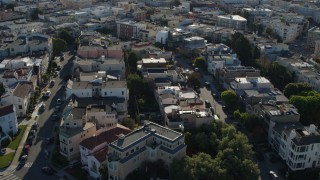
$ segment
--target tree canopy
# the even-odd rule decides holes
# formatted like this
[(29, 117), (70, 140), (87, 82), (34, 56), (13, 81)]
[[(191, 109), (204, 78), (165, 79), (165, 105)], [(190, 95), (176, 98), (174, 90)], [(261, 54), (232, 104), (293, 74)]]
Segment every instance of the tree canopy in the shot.
[(250, 66), (254, 65), (253, 56), (253, 49), (249, 41), (242, 33), (237, 32), (231, 36), (231, 47), (237, 54), (239, 59), (243, 65)]
[(285, 86), (284, 91), (284, 95), (289, 98), (293, 95), (298, 95), (302, 93), (303, 92), (307, 92), (312, 91), (312, 87), (307, 83), (304, 82), (300, 83), (290, 83)]
[(207, 65), (206, 64), (206, 60), (202, 57), (198, 57), (194, 59), (194, 64), (197, 68), (205, 70)]
[(259, 173), (258, 167), (251, 159), (253, 152), (246, 136), (238, 131), (231, 125), (226, 124), (220, 121), (214, 121), (213, 123), (204, 125), (192, 132), (185, 132), (185, 142), (188, 147), (188, 151), (192, 152), (193, 156), (187, 156), (183, 159), (179, 160), (174, 160), (171, 165), (170, 168), (171, 179), (184, 180), (205, 179), (237, 179), (237, 177), (243, 177), (243, 179), (254, 180), (258, 179)]
[(38, 15), (41, 14), (39, 15), (43, 14), (43, 11), (41, 9), (37, 8), (33, 10), (31, 14), (31, 19), (34, 20), (38, 20), (39, 19)]
[(192, 72), (188, 77), (188, 84), (194, 88), (197, 87), (199, 88), (201, 83), (201, 77), (199, 73), (197, 72)]
[(127, 77), (127, 81), (129, 92), (136, 95), (143, 93), (144, 93), (145, 89), (144, 82), (142, 78), (137, 74), (129, 74)]
[(63, 29), (59, 32), (59, 38), (65, 40), (66, 41), (68, 45), (70, 45), (74, 43), (74, 39), (67, 30)]
[(121, 121), (121, 125), (125, 126), (132, 130), (135, 128), (135, 121), (131, 118), (126, 118)]
[(134, 52), (130, 52), (127, 59), (129, 68), (131, 73), (133, 73), (137, 71), (137, 62), (139, 59), (135, 53)]
[(67, 50), (67, 45), (66, 41), (62, 40), (64, 39), (57, 38), (53, 38), (52, 43), (53, 41), (53, 52), (54, 56), (58, 55), (62, 52), (66, 50)]
[(281, 90), (283, 90), (286, 85), (292, 82), (293, 82), (293, 74), (287, 70), (284, 66), (281, 65), (277, 62), (273, 62), (269, 68), (267, 74), (270, 80), (273, 84), (276, 87)]
[(232, 108), (236, 107), (238, 100), (237, 93), (236, 95), (235, 91), (231, 90), (226, 90), (222, 92), (221, 95), (222, 100), (231, 108)]

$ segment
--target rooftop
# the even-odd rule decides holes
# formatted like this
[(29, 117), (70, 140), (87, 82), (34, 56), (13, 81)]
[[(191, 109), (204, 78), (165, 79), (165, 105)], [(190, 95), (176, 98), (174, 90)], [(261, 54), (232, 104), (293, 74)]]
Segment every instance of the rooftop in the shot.
[(27, 83), (18, 83), (13, 93), (13, 95), (18, 97), (23, 98), (27, 97), (29, 93), (30, 93), (32, 89), (32, 85)]
[(138, 141), (146, 138), (151, 136), (155, 136), (161, 138), (171, 141), (173, 141), (183, 136), (184, 135), (180, 133), (159, 125), (152, 122), (147, 122), (144, 126), (126, 135), (119, 137), (119, 139), (112, 143), (112, 145), (121, 149), (124, 149), (128, 147), (134, 143)]
[(107, 142), (105, 143), (109, 143), (108, 144), (113, 142), (119, 138), (117, 137), (121, 134), (123, 134), (125, 135), (131, 132), (131, 130), (119, 127), (115, 127), (100, 134), (96, 136), (91, 137), (81, 142), (80, 145), (86, 148), (91, 150), (95, 148), (97, 146), (101, 144)]
[(67, 138), (69, 138), (79, 134), (80, 133), (89, 129), (95, 127), (95, 124), (90, 122), (87, 122), (84, 126), (84, 127), (69, 128), (65, 127), (60, 127), (60, 131), (59, 135), (63, 136)]
[(14, 107), (11, 103), (11, 105), (4, 105), (0, 104), (0, 117), (1, 117), (14, 112)]

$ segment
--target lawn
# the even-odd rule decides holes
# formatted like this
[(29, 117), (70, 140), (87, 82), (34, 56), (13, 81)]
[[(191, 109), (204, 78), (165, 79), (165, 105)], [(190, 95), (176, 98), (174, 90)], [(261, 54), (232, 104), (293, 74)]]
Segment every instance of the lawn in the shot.
[(11, 152), (13, 153), (9, 153), (5, 155), (1, 156), (0, 157), (0, 169), (3, 168), (8, 167), (10, 164), (15, 154), (16, 153)]
[(27, 127), (27, 125), (20, 125), (19, 128), (19, 134), (16, 136), (15, 137), (13, 141), (12, 140), (8, 146), (8, 148), (12, 148), (10, 149), (15, 150), (18, 148), (20, 142)]

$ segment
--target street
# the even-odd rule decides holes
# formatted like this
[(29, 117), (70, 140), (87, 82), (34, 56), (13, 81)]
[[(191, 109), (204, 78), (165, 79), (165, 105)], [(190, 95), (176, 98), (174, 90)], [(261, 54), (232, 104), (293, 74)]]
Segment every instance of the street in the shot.
[(46, 150), (50, 153), (54, 145), (47, 145), (43, 142), (44, 138), (51, 137), (54, 135), (54, 128), (59, 124), (56, 122), (51, 122), (50, 118), (54, 111), (55, 105), (58, 98), (63, 98), (64, 93), (64, 89), (61, 88), (63, 79), (70, 71), (72, 63), (67, 61), (72, 57), (66, 53), (65, 56), (65, 60), (61, 62), (62, 68), (60, 72), (60, 75), (54, 78), (55, 82), (55, 85), (49, 89), (51, 92), (51, 96), (45, 101), (46, 107), (45, 111), (38, 116), (37, 121), (39, 126), (38, 131), (31, 147), (29, 154), (28, 159), (24, 167), (14, 172), (14, 176), (15, 175), (22, 179), (48, 179), (46, 180), (54, 179), (58, 179), (57, 175), (48, 176), (41, 171), (42, 166), (50, 165), (49, 158), (46, 157)]

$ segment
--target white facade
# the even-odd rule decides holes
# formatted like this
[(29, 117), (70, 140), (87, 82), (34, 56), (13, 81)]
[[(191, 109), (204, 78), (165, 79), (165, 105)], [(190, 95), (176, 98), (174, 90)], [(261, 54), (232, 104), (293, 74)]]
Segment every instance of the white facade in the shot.
[(243, 89), (241, 90), (254, 89), (267, 88), (269, 89), (274, 88), (272, 84), (269, 80), (264, 77), (244, 77), (242, 78), (235, 78), (235, 81), (230, 83), (230, 87), (233, 89)]
[(0, 126), (5, 134), (7, 134), (11, 132), (14, 134), (16, 134), (18, 130), (18, 125), (17, 118), (15, 110), (15, 106), (11, 105), (3, 105), (1, 102), (0, 107)]
[[(271, 144), (279, 154), (282, 159), (285, 160), (288, 166), (292, 171), (301, 170), (312, 168), (320, 168), (320, 135), (319, 130), (316, 126), (312, 124), (308, 127), (304, 127), (299, 123), (290, 123), (283, 125), (278, 125), (275, 123), (270, 123), (269, 130), (269, 140)], [(282, 126), (282, 129), (276, 126)]]
[(217, 25), (219, 26), (231, 28), (239, 30), (246, 30), (246, 28), (247, 20), (244, 18), (238, 15), (219, 15), (221, 16), (217, 16)]
[(156, 42), (158, 42), (162, 44), (166, 44), (168, 38), (169, 30), (170, 29), (166, 28), (160, 31), (156, 34)]

